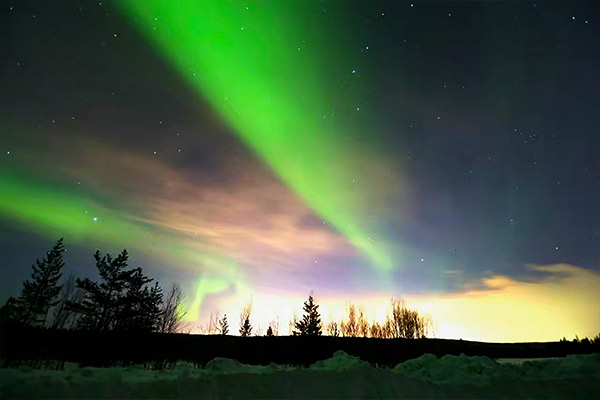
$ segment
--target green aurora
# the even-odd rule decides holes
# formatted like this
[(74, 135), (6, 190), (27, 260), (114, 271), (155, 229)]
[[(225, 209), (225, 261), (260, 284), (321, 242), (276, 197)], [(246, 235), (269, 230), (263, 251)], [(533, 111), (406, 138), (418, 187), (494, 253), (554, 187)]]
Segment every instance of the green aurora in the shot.
[[(375, 198), (381, 198), (382, 187), (390, 188), (390, 180), (398, 177), (380, 178), (373, 164), (376, 156), (355, 140), (359, 135), (368, 136), (368, 131), (338, 123), (331, 111), (337, 100), (326, 89), (328, 72), (323, 62), (333, 58), (344, 59), (344, 55), (331, 50), (332, 37), (304, 41), (294, 12), (301, 12), (301, 7), (278, 7), (277, 3), (263, 4), (258, 7), (240, 2), (160, 2), (141, 0), (116, 2), (142, 33), (166, 57), (193, 89), (206, 99), (234, 132), (272, 168), (285, 184), (367, 256), (370, 263), (380, 272), (390, 271), (394, 265), (389, 246), (385, 244), (385, 235), (377, 225)], [(352, 77), (356, 71), (349, 69), (346, 73)], [(358, 105), (355, 112), (362, 112)]]

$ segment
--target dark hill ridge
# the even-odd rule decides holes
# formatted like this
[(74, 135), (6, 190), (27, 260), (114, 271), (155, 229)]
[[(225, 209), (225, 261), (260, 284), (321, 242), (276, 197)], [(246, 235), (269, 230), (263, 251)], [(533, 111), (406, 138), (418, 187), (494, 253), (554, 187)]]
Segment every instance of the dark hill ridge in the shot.
[(430, 353), (440, 357), (450, 355), (486, 356), (492, 358), (527, 358), (562, 357), (571, 354), (600, 353), (600, 346), (596, 344), (571, 342), (493, 343), (440, 339), (389, 339), (334, 337), (325, 336), (313, 337), (282, 336), (278, 337), (241, 337), (233, 336), (176, 334), (69, 331), (1, 326), (0, 331), (0, 357), (4, 366), (23, 360), (58, 360), (100, 366), (108, 366), (117, 363), (140, 363), (156, 361), (172, 361), (183, 360), (202, 365), (217, 357), (231, 358), (246, 364), (265, 365), (270, 363), (307, 366), (319, 360), (330, 358), (338, 349), (375, 365), (389, 366)]

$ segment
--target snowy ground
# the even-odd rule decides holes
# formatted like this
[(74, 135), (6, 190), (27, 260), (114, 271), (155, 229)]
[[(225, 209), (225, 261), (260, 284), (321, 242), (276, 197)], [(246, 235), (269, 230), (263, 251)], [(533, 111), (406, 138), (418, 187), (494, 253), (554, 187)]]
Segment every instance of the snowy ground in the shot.
[(112, 399), (133, 398), (201, 398), (205, 399), (240, 398), (376, 398), (423, 399), (470, 398), (548, 398), (553, 399), (600, 398), (600, 355), (577, 355), (564, 358), (502, 363), (485, 357), (445, 356), (439, 359), (430, 354), (399, 364), (394, 368), (375, 368), (357, 358), (338, 351), (332, 358), (318, 362), (307, 368), (272, 365), (266, 366), (247, 366), (234, 360), (218, 358), (208, 363), (205, 368), (196, 368), (190, 363), (178, 363), (173, 369), (156, 371), (139, 366), (119, 368), (95, 368), (66, 365), (63, 371), (24, 369), (0, 369), (0, 398), (94, 398)]

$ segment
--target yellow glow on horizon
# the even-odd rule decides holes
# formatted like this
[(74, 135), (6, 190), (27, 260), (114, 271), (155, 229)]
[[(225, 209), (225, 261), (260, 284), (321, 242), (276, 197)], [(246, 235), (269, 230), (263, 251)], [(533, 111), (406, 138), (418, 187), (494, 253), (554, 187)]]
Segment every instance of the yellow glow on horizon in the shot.
[[(441, 338), (496, 342), (557, 341), (563, 337), (593, 337), (600, 332), (600, 272), (565, 264), (546, 266), (528, 266), (547, 275), (541, 281), (525, 281), (497, 275), (482, 280), (482, 287), (459, 294), (442, 294), (435, 296), (405, 296), (408, 306), (432, 318), (434, 326), (434, 337)], [(288, 326), (294, 315), (301, 316), (303, 303), (309, 294), (292, 294), (275, 291), (262, 290), (252, 296), (253, 305), (252, 324), (264, 334), (270, 322), (280, 319), (279, 335), (288, 335), (290, 331)], [(383, 322), (390, 311), (390, 301), (394, 293), (379, 293), (375, 295), (354, 298), (352, 303), (361, 308), (369, 322)], [(321, 296), (315, 293), (322, 319), (326, 323), (332, 320), (339, 321), (345, 317), (348, 299)], [(237, 334), (240, 309), (251, 299), (246, 292), (243, 297), (235, 295), (225, 299), (219, 304), (218, 311), (229, 316), (230, 334)]]

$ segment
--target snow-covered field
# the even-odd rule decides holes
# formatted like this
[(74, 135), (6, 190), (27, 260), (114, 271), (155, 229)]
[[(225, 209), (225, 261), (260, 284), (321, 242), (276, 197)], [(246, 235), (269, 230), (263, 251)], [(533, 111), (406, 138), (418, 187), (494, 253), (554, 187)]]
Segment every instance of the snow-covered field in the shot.
[(90, 368), (67, 364), (62, 371), (21, 368), (0, 370), (0, 398), (87, 398), (91, 399), (154, 398), (200, 398), (204, 399), (269, 398), (360, 398), (435, 399), (460, 398), (544, 398), (549, 399), (600, 398), (600, 355), (575, 355), (564, 358), (514, 363), (501, 363), (485, 357), (445, 356), (439, 359), (429, 354), (399, 364), (394, 368), (378, 368), (340, 351), (331, 358), (318, 362), (307, 368), (274, 365), (264, 366), (249, 366), (230, 359), (218, 358), (208, 363), (205, 368), (195, 368), (193, 364), (180, 362), (170, 370), (151, 370), (138, 366), (118, 368)]

